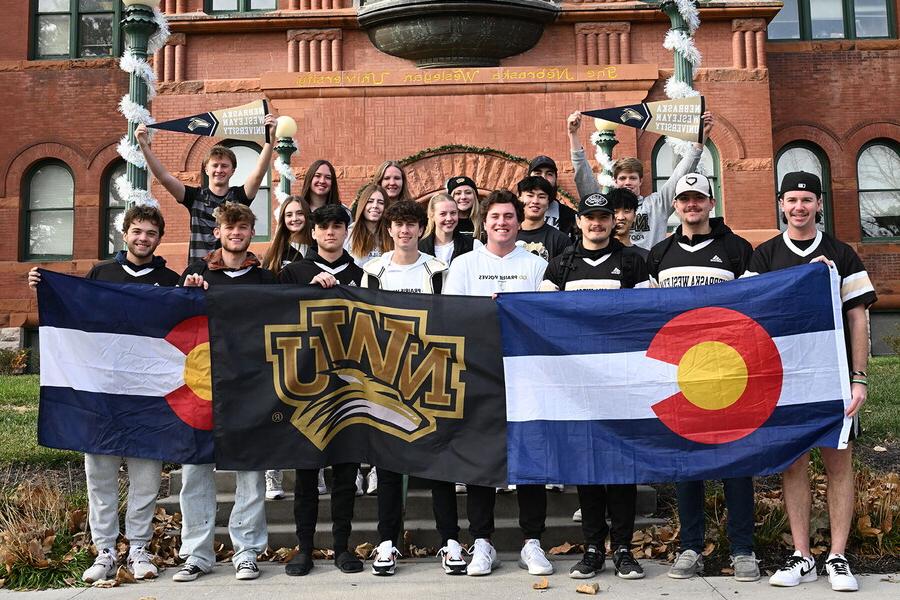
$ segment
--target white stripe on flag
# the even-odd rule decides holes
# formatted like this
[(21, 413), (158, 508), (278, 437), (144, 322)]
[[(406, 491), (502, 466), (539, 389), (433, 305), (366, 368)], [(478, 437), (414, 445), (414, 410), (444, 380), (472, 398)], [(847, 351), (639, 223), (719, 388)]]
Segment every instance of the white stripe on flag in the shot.
[(39, 330), (40, 349), (40, 382), (42, 386), (64, 387), (82, 391), (111, 394), (161, 397), (184, 385), (183, 373), (186, 356), (164, 339), (141, 336), (94, 332), (42, 326)]
[[(652, 405), (680, 391), (677, 381), (677, 366), (648, 358), (643, 351), (615, 354), (504, 357), (507, 403), (507, 419), (513, 423), (537, 420), (573, 421), (656, 418)], [(823, 366), (840, 364), (834, 331), (825, 331), (773, 339), (781, 355), (784, 377), (779, 405), (800, 404), (841, 399), (844, 375), (838, 369)]]

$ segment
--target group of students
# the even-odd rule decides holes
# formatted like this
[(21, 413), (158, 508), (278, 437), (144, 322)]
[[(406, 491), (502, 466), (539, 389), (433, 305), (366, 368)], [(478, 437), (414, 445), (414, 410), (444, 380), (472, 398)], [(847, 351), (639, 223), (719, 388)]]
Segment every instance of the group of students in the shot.
[[(381, 166), (373, 183), (362, 191), (351, 213), (340, 201), (335, 170), (326, 160), (315, 161), (306, 174), (300, 196), (290, 196), (281, 206), (274, 238), (262, 261), (249, 250), (256, 219), (249, 207), (272, 155), (267, 143), (258, 164), (242, 186), (228, 186), (237, 161), (229, 149), (215, 146), (202, 165), (210, 184), (202, 188), (185, 186), (166, 171), (151, 150), (144, 127), (135, 132), (153, 175), (191, 214), (190, 262), (180, 277), (154, 253), (164, 234), (164, 217), (156, 207), (136, 206), (126, 212), (123, 227), (125, 250), (93, 267), (86, 277), (108, 281), (201, 287), (241, 284), (351, 285), (409, 293), (490, 296), (506, 292), (590, 290), (707, 285), (815, 261), (824, 261), (839, 272), (853, 393), (847, 415), (855, 418), (851, 439), (858, 431), (858, 411), (866, 398), (868, 343), (866, 308), (877, 300), (867, 273), (854, 250), (815, 227), (821, 211), (821, 183), (815, 175), (801, 172), (786, 174), (779, 190), (779, 204), (786, 231), (754, 249), (719, 218), (710, 216), (716, 204), (709, 180), (696, 171), (702, 147), (696, 143), (658, 192), (642, 197), (643, 167), (635, 157), (617, 160), (613, 171), (616, 188), (602, 191), (577, 140), (581, 117), (576, 112), (567, 121), (579, 200), (576, 211), (558, 200), (556, 163), (544, 155), (533, 160), (515, 192), (496, 189), (479, 201), (477, 184), (466, 175), (453, 176), (424, 206), (410, 199), (403, 166), (390, 160)], [(635, 518), (636, 485), (578, 485), (585, 553), (569, 571), (572, 578), (591, 578), (604, 569), (608, 535), (617, 576), (630, 580), (645, 576), (630, 550)], [(501, 563), (492, 544), (496, 489), (472, 484), (465, 488), (471, 543), (468, 563), (460, 543), (455, 482), (431, 481), (433, 512), (442, 541), (441, 566), (447, 574), (487, 575)], [(214, 465), (183, 465), (181, 566), (172, 579), (190, 582), (213, 569), (216, 504)], [(90, 583), (116, 573), (117, 477), (121, 457), (85, 455), (91, 535), (99, 556), (82, 577)], [(243, 580), (258, 578), (257, 555), (266, 548), (266, 476), (262, 471), (237, 472), (235, 499), (229, 522), (236, 578)], [(826, 568), (833, 590), (858, 589), (844, 554), (853, 512), (853, 471), (850, 449), (821, 449), (827, 475), (832, 540)], [(158, 461), (126, 457), (130, 482), (124, 532), (130, 543), (127, 566), (140, 579), (158, 574), (147, 549), (162, 464)], [(794, 586), (818, 577), (809, 547), (809, 454), (803, 455), (784, 474), (784, 497), (796, 551), (769, 580), (773, 586)], [(395, 573), (403, 503), (402, 474), (373, 467), (367, 489), (377, 494), (379, 540), (370, 565), (375, 576)], [(753, 483), (750, 477), (724, 480), (735, 578), (753, 582), (761, 577), (753, 549)], [(364, 488), (359, 464), (332, 464), (331, 514), (335, 565), (343, 572), (361, 572), (363, 564), (348, 547), (355, 498)], [(703, 571), (704, 521), (704, 481), (676, 482), (682, 547), (668, 573), (672, 578), (688, 578)], [(313, 542), (323, 481), (318, 470), (297, 470), (294, 509), (299, 551), (285, 567), (288, 575), (306, 575), (312, 568)], [(544, 485), (520, 485), (516, 490), (524, 542), (518, 564), (536, 576), (555, 570), (540, 546), (548, 507)], [(666, 222), (674, 211), (682, 224), (666, 238)], [(35, 268), (27, 278), (33, 289), (41, 283)], [(713, 118), (706, 114), (707, 134)]]

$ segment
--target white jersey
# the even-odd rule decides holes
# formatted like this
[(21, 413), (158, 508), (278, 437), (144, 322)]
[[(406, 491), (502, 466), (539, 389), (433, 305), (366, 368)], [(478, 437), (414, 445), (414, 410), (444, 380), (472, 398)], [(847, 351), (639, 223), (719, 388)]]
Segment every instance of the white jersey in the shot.
[(445, 264), (437, 260), (432, 256), (421, 252), (416, 262), (409, 265), (400, 265), (392, 262), (394, 251), (390, 251), (366, 264), (363, 268), (364, 272), (363, 287), (372, 287), (368, 278), (378, 279), (378, 288), (383, 290), (413, 293), (434, 293), (435, 281), (436, 276), (442, 277), (447, 268)]
[(537, 291), (541, 282), (548, 263), (543, 259), (517, 246), (512, 252), (502, 257), (495, 255), (483, 246), (456, 258), (451, 265), (444, 287), (444, 294), (479, 296), (490, 296), (495, 293), (533, 291)]

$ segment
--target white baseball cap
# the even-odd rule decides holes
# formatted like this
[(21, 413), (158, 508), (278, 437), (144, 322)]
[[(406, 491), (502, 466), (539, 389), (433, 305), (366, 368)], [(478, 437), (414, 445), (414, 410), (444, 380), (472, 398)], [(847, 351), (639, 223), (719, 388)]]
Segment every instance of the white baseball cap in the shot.
[(690, 173), (681, 177), (676, 184), (675, 193), (675, 198), (686, 192), (692, 191), (700, 193), (709, 198), (713, 198), (711, 183), (707, 177), (698, 173)]

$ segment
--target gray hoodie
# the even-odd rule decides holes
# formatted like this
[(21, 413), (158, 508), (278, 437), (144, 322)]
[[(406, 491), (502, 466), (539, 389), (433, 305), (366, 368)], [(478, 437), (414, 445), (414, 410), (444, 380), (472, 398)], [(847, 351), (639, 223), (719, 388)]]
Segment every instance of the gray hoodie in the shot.
[[(678, 162), (671, 176), (659, 190), (648, 195), (639, 197), (635, 221), (629, 236), (633, 244), (648, 250), (666, 237), (666, 226), (668, 219), (674, 212), (673, 202), (676, 183), (684, 175), (695, 171), (701, 159), (702, 150), (693, 145), (690, 151)], [(601, 187), (585, 155), (584, 149), (570, 152), (575, 174), (575, 181), (579, 197), (601, 192)]]

